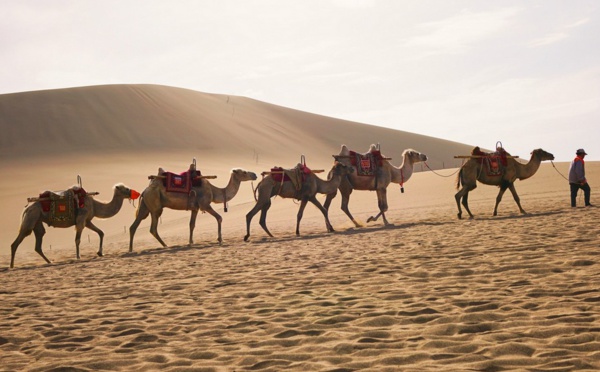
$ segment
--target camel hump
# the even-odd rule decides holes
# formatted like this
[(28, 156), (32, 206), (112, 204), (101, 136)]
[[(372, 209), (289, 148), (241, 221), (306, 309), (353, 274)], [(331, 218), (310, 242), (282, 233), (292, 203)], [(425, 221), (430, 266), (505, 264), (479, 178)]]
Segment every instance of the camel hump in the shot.
[(160, 175), (166, 172), (165, 171), (162, 167), (159, 167), (158, 169), (158, 173), (156, 174)]
[(350, 150), (348, 148), (344, 143), (341, 147), (340, 154), (338, 155), (347, 156), (350, 154)]
[(369, 152), (374, 152), (379, 151), (378, 146), (374, 144), (371, 144), (369, 150)]

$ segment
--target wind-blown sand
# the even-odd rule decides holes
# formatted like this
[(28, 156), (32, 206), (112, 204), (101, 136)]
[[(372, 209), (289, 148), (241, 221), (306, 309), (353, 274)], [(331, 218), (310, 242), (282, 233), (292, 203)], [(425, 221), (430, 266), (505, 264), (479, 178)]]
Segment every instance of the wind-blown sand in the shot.
[[(250, 183), (244, 183), (225, 214), (221, 205), (215, 208), (223, 217), (223, 245), (216, 244), (216, 222), (208, 214), (199, 215), (193, 247), (187, 246), (189, 212), (166, 211), (159, 229), (170, 248), (163, 249), (148, 232), (147, 220), (138, 230), (133, 253), (128, 253), (128, 233), (124, 230), (133, 220), (134, 209), (126, 203), (115, 219), (96, 222), (106, 232), (103, 258), (95, 257), (98, 242), (95, 234), (82, 242), (82, 260), (75, 260), (73, 229), (47, 229), (44, 250), (54, 264), (48, 266), (33, 251), (33, 236), (26, 238), (17, 252), (16, 269), (7, 269), (9, 256), (5, 242), (12, 242), (25, 200), (42, 180), (50, 180), (48, 188), (74, 183), (73, 169), (85, 169), (84, 188), (101, 192), (98, 200), (110, 199), (110, 186), (119, 181), (141, 190), (159, 165), (175, 171), (184, 171), (192, 157), (187, 153), (142, 154), (132, 151), (89, 159), (63, 160), (61, 168), (39, 155), (34, 163), (15, 160), (1, 166), (20, 176), (21, 188), (2, 179), (3, 224), (12, 219), (11, 229), (2, 229), (0, 308), (0, 370), (14, 371), (164, 370), (169, 371), (321, 370), (326, 371), (458, 371), (563, 371), (600, 370), (600, 280), (598, 243), (600, 208), (569, 208), (568, 185), (558, 172), (566, 174), (568, 163), (544, 164), (533, 178), (515, 184), (528, 215), (520, 215), (512, 197), (506, 193), (497, 217), (491, 217), (497, 188), (481, 185), (469, 195), (475, 219), (456, 219), (454, 169), (427, 171), (413, 174), (402, 195), (394, 183), (388, 190), (390, 209), (386, 216), (393, 225), (385, 228), (380, 220), (356, 229), (340, 209), (339, 195), (333, 202), (329, 217), (337, 233), (326, 233), (322, 215), (312, 206), (306, 207), (299, 238), (294, 235), (297, 203), (275, 197), (267, 221), (276, 238), (268, 238), (254, 218), (249, 242), (244, 242), (245, 215), (254, 205)], [(272, 165), (293, 166), (270, 158), (253, 163), (245, 153), (231, 159), (203, 157), (200, 166), (204, 174), (219, 173), (216, 186), (224, 187), (229, 169), (240, 166), (258, 173)], [(349, 206), (357, 219), (364, 221), (377, 211), (375, 193), (355, 191)], [(600, 185), (600, 162), (586, 162), (594, 202), (596, 185)], [(315, 168), (331, 166), (331, 154), (307, 152), (309, 159), (324, 157)], [(56, 176), (44, 176), (50, 168)]]

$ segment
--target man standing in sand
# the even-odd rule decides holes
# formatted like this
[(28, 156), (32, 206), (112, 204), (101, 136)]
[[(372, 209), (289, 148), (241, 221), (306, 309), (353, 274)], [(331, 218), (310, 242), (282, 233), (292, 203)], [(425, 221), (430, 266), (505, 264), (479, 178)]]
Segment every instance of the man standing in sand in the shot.
[(587, 154), (583, 149), (577, 149), (575, 159), (571, 162), (569, 170), (569, 180), (571, 196), (571, 207), (576, 207), (576, 201), (578, 190), (581, 189), (584, 191), (584, 199), (586, 207), (592, 206), (590, 203), (590, 199), (591, 189), (585, 177), (585, 166), (584, 159)]

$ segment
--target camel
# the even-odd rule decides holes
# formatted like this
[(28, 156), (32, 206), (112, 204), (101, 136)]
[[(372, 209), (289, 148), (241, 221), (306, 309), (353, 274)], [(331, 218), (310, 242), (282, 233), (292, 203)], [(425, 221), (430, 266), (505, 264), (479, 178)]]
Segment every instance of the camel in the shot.
[(76, 257), (80, 260), (80, 240), (83, 228), (86, 227), (96, 232), (100, 237), (99, 249), (97, 253), (98, 256), (103, 256), (103, 248), (102, 248), (104, 233), (90, 221), (95, 217), (105, 219), (115, 216), (121, 209), (124, 199), (137, 199), (140, 193), (121, 184), (114, 185), (114, 192), (112, 200), (107, 203), (97, 201), (89, 194), (85, 196), (84, 203), (84, 207), (78, 209), (75, 217), (75, 221), (66, 221), (58, 223), (54, 222), (50, 222), (50, 212), (43, 212), (42, 201), (36, 201), (30, 205), (24, 210), (18, 236), (11, 246), (11, 260), (10, 267), (14, 268), (14, 262), (15, 254), (20, 243), (33, 231), (36, 239), (35, 250), (49, 265), (51, 262), (42, 251), (42, 239), (45, 233), (44, 222), (49, 226), (64, 228), (75, 226), (76, 230), (75, 245), (76, 243)]
[(471, 220), (474, 217), (468, 206), (468, 194), (477, 187), (477, 181), (487, 185), (493, 185), (498, 186), (500, 190), (497, 196), (493, 214), (493, 216), (497, 216), (497, 212), (498, 206), (506, 189), (510, 190), (519, 209), (522, 214), (526, 214), (520, 203), (520, 199), (514, 187), (514, 183), (517, 179), (522, 180), (532, 177), (537, 171), (542, 161), (551, 160), (555, 160), (553, 155), (541, 149), (536, 149), (531, 152), (531, 157), (528, 163), (524, 164), (517, 161), (507, 153), (506, 164), (501, 171), (501, 175), (496, 175), (490, 176), (484, 168), (486, 165), (481, 163), (479, 159), (471, 158), (462, 165), (457, 177), (457, 189), (462, 185), (462, 187), (455, 195), (458, 211), (458, 218), (462, 219), (461, 201), (469, 215)]
[[(410, 179), (413, 173), (415, 163), (427, 161), (426, 155), (412, 149), (405, 149), (402, 154), (403, 160), (402, 165), (398, 167), (393, 166), (388, 160), (384, 158), (381, 167), (379, 167), (375, 176), (362, 176), (358, 174), (356, 170), (343, 179), (339, 186), (339, 190), (342, 196), (341, 208), (355, 225), (356, 228), (362, 226), (351, 214), (348, 207), (350, 196), (353, 190), (365, 190), (376, 191), (378, 202), (380, 212), (375, 216), (370, 216), (367, 222), (375, 221), (381, 216), (386, 226), (390, 225), (385, 217), (385, 213), (388, 209), (387, 196), (387, 188), (390, 183), (397, 183), (401, 186)], [(333, 155), (337, 160), (349, 165), (351, 164), (350, 155), (350, 151), (346, 145), (342, 145), (339, 155)], [(324, 206), (328, 211), (332, 200), (337, 195), (333, 193), (327, 196)], [(369, 152), (373, 152), (378, 148), (374, 145), (371, 145)]]
[[(309, 201), (315, 205), (322, 213), (325, 219), (326, 228), (328, 232), (335, 232), (329, 220), (327, 211), (316, 198), (316, 194), (329, 194), (336, 191), (342, 179), (353, 171), (352, 167), (339, 162), (335, 162), (329, 174), (328, 180), (323, 180), (314, 173), (308, 174), (300, 190), (296, 189), (292, 182), (284, 182), (276, 181), (271, 174), (267, 175), (258, 185), (255, 192), (256, 205), (246, 214), (247, 233), (243, 241), (248, 241), (250, 234), (250, 223), (255, 214), (261, 211), (259, 224), (270, 237), (273, 237), (266, 224), (267, 212), (271, 205), (271, 198), (274, 196), (279, 196), (283, 198), (293, 198), (301, 201), (297, 216), (296, 235), (300, 235), (299, 227), (303, 214), (304, 209)], [(258, 197), (256, 197), (256, 192), (258, 192)]]
[[(164, 248), (168, 247), (159, 235), (157, 230), (158, 220), (165, 208), (177, 210), (191, 210), (189, 242), (190, 247), (193, 243), (193, 234), (196, 218), (199, 211), (207, 212), (217, 220), (218, 230), (218, 243), (222, 243), (221, 227), (222, 217), (211, 207), (211, 203), (226, 203), (235, 197), (239, 190), (241, 182), (257, 180), (256, 173), (240, 169), (233, 169), (228, 183), (225, 188), (219, 188), (211, 184), (207, 179), (203, 180), (201, 186), (192, 188), (190, 195), (183, 193), (167, 192), (161, 180), (157, 178), (153, 179), (150, 184), (142, 193), (135, 220), (130, 227), (130, 239), (129, 252), (133, 252), (133, 241), (135, 233), (141, 221), (151, 215), (151, 223), (150, 232)], [(161, 167), (158, 174), (164, 173)], [(191, 204), (189, 198), (193, 199)]]

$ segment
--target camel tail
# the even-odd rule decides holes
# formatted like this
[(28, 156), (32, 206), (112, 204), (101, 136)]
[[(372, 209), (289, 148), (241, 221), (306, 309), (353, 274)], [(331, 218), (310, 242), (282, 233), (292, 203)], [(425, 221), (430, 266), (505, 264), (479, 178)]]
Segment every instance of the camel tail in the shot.
[(462, 172), (463, 170), (461, 166), (461, 169), (459, 171), (457, 176), (456, 187), (457, 191), (461, 186), (462, 176)]

